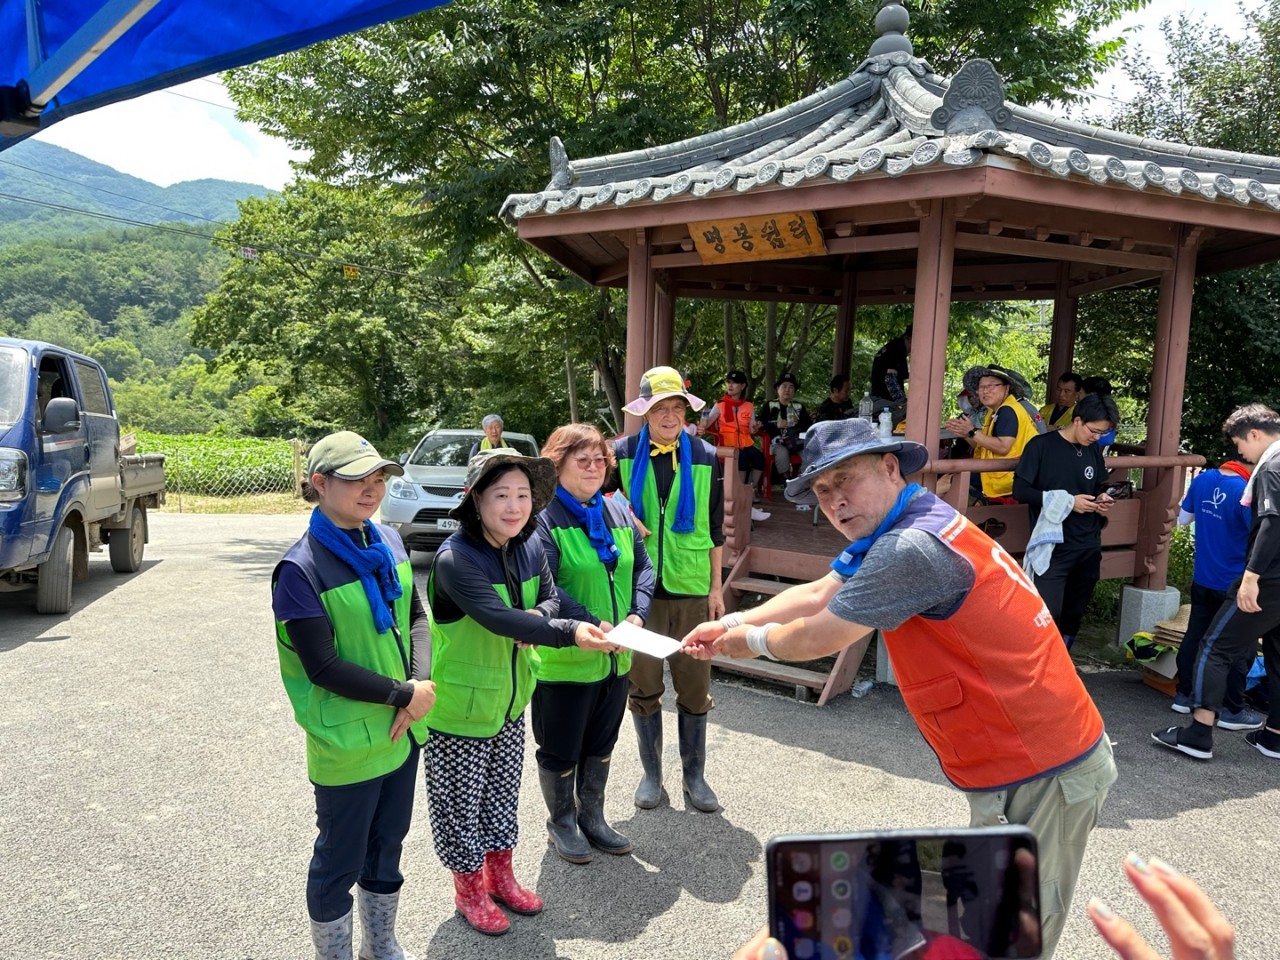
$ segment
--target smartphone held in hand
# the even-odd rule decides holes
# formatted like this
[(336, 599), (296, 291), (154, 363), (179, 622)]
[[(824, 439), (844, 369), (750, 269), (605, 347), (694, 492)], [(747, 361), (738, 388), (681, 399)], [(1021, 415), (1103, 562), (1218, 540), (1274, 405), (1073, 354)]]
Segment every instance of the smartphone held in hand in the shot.
[(766, 846), (770, 934), (781, 942), (792, 960), (1028, 960), (1041, 955), (1037, 846), (1033, 834), (1026, 827), (1004, 826), (950, 830), (889, 831), (777, 837)]

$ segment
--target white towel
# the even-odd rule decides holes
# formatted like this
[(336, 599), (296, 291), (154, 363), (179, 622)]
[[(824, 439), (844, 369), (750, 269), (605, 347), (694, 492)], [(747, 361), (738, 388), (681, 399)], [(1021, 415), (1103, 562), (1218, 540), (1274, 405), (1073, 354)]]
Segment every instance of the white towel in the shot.
[(1027, 544), (1022, 565), (1023, 569), (1034, 576), (1042, 574), (1047, 570), (1055, 546), (1063, 542), (1062, 523), (1074, 508), (1074, 496), (1064, 490), (1048, 490), (1043, 493), (1041, 512)]
[(1251, 506), (1253, 499), (1253, 490), (1258, 471), (1268, 460), (1280, 453), (1280, 439), (1270, 444), (1260, 457), (1251, 474), (1241, 499), (1242, 506)]

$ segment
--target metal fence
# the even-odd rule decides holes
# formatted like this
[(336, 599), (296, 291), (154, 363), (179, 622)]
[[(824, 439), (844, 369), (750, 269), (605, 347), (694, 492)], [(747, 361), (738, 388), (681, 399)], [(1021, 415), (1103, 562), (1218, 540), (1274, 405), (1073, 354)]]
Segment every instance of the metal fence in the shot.
[(138, 452), (164, 454), (167, 492), (170, 505), (182, 510), (200, 498), (237, 499), (256, 498), (299, 498), (305, 469), (303, 454), (307, 446), (299, 440), (243, 438), (208, 436), (141, 434), (138, 439)]

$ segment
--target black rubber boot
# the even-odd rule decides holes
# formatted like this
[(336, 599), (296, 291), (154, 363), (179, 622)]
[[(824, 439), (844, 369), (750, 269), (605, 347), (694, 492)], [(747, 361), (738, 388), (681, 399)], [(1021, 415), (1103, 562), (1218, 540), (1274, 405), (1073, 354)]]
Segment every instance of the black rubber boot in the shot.
[(588, 757), (582, 759), (578, 768), (577, 781), (579, 809), (577, 823), (590, 844), (609, 854), (624, 855), (631, 852), (632, 844), (628, 838), (614, 830), (604, 818), (604, 797), (610, 769), (610, 757)]
[(663, 747), (662, 724), (662, 714), (660, 710), (646, 717), (632, 714), (638, 741), (639, 753), (644, 775), (635, 792), (634, 801), (637, 807), (643, 809), (654, 809), (661, 803), (665, 792), (662, 786), (662, 751)]
[(549, 839), (561, 857), (571, 863), (582, 864), (592, 861), (592, 853), (589, 843), (578, 827), (576, 805), (574, 796), (576, 767), (560, 773), (538, 766), (541, 790), (550, 815), (547, 821)]
[(683, 770), (683, 788), (692, 806), (703, 812), (714, 812), (720, 809), (717, 796), (704, 779), (704, 772), (707, 716), (678, 713), (679, 745)]

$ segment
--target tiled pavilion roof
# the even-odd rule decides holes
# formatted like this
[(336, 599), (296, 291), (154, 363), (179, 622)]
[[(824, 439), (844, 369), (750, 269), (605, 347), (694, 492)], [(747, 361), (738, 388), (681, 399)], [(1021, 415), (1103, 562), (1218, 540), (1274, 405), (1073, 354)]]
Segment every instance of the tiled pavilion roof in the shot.
[(557, 137), (551, 142), (552, 179), (542, 191), (508, 196), (500, 213), (511, 224), (529, 215), (657, 203), (718, 193), (778, 190), (823, 180), (839, 182), (878, 176), (898, 177), (936, 165), (971, 167), (994, 163), (1046, 170), (1063, 178), (1169, 193), (1197, 202), (1232, 203), (1280, 212), (1280, 158), (1231, 152), (1147, 138), (1080, 123), (1004, 101), (1002, 80), (986, 60), (969, 61), (949, 82), (913, 55), (905, 33), (909, 20), (900, 0), (885, 0), (876, 22), (880, 35), (866, 60), (847, 78), (800, 101), (751, 121), (668, 145), (571, 161)]

